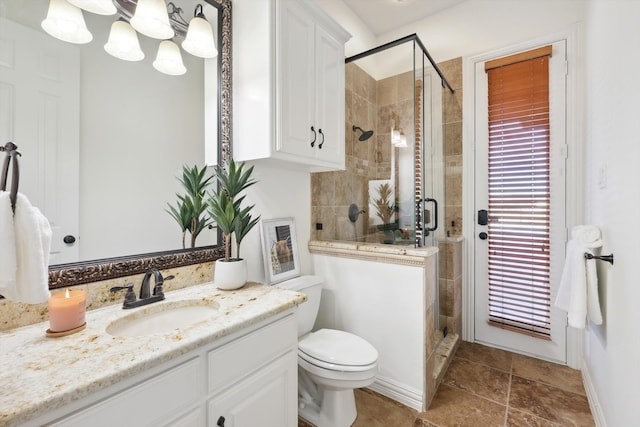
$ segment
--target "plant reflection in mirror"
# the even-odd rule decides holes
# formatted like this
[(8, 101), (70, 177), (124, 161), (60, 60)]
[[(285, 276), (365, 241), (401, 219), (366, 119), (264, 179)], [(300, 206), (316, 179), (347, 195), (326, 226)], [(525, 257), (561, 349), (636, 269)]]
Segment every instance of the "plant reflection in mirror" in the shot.
[(207, 227), (213, 222), (206, 214), (205, 192), (211, 183), (213, 176), (206, 176), (206, 165), (200, 169), (195, 165), (190, 168), (184, 164), (182, 172), (182, 177), (177, 179), (182, 185), (186, 192), (184, 195), (176, 194), (178, 198), (175, 207), (168, 203), (169, 209), (165, 210), (178, 222), (182, 232), (182, 247), (185, 248), (186, 233), (189, 231), (191, 238), (191, 248), (194, 248), (197, 236)]

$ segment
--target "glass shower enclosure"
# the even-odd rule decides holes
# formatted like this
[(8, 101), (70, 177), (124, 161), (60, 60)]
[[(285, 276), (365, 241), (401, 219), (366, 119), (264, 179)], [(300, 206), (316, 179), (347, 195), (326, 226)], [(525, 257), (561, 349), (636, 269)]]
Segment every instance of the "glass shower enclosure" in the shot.
[[(328, 225), (329, 229), (317, 233), (318, 240), (341, 240), (421, 247), (437, 245), (436, 236), (443, 233), (440, 226), (444, 215), (444, 202), (445, 190), (443, 156), (442, 107), (443, 91), (453, 91), (417, 35), (413, 34), (346, 59), (345, 128), (346, 142), (346, 171), (314, 174), (314, 222)], [(324, 189), (332, 188), (334, 192), (332, 198)]]

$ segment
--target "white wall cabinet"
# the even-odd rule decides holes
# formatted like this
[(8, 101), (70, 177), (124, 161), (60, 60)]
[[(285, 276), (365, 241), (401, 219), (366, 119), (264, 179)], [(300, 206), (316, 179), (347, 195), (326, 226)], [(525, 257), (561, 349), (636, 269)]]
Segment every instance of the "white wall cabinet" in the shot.
[(240, 160), (271, 159), (315, 171), (344, 169), (344, 92), (345, 67), (344, 60), (344, 45), (349, 35), (313, 3), (306, 0), (273, 0), (261, 2), (239, 0), (234, 2), (233, 34), (234, 40), (234, 144), (233, 158)]
[(120, 425), (124, 426), (219, 427), (297, 427), (297, 326), (295, 314), (290, 311), (282, 318), (274, 317), (255, 326), (204, 346), (94, 394), (44, 417), (31, 421), (27, 425), (44, 425), (60, 427), (109, 426)]

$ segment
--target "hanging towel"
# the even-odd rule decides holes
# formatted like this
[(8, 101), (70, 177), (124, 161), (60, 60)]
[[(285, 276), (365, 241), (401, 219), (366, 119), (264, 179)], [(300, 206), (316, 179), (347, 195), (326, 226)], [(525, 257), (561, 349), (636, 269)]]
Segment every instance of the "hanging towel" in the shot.
[(584, 258), (584, 252), (593, 254), (592, 250), (602, 246), (602, 242), (600, 229), (595, 226), (581, 226), (572, 228), (571, 238), (567, 246), (565, 264), (555, 305), (568, 312), (568, 322), (570, 326), (577, 328), (585, 328), (587, 314), (594, 324), (602, 324), (602, 319), (599, 301), (596, 269), (595, 262)]
[(15, 286), (4, 291), (3, 296), (10, 300), (30, 304), (34, 304), (47, 302), (50, 295), (48, 284), (48, 269), (52, 232), (49, 222), (39, 209), (32, 206), (26, 196), (18, 192), (13, 219), (13, 227), (15, 239), (14, 243), (16, 259), (16, 275)]
[(10, 193), (5, 191), (0, 191), (0, 295), (7, 296), (16, 285), (16, 261), (15, 236), (13, 222), (13, 213), (10, 200)]

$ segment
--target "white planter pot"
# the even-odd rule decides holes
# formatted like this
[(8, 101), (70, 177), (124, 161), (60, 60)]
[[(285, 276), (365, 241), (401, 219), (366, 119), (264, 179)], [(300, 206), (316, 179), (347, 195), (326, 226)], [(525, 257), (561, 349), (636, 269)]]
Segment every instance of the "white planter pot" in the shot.
[(214, 282), (217, 288), (223, 290), (229, 290), (238, 289), (244, 286), (247, 281), (247, 265), (246, 260), (242, 259), (225, 262), (223, 258), (215, 261)]

